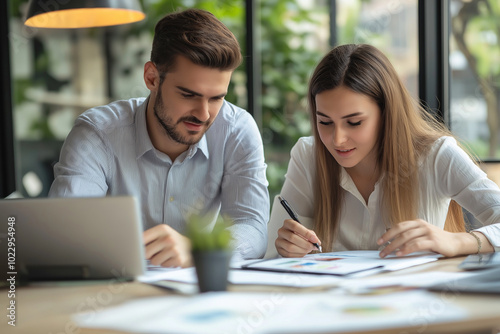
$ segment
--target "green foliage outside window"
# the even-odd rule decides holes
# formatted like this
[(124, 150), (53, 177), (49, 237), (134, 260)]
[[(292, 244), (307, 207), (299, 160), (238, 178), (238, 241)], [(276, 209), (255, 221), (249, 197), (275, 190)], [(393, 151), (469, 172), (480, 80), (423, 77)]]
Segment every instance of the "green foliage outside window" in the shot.
[(456, 47), (463, 54), (478, 85), (477, 91), (472, 93), (481, 95), (485, 102), (486, 106), (489, 137), (486, 141), (477, 140), (468, 144), (473, 148), (475, 153), (482, 159), (494, 158), (498, 159), (500, 150), (499, 146), (500, 138), (500, 117), (499, 113), (500, 107), (500, 4), (497, 0), (471, 0), (463, 3), (459, 11), (451, 20), (451, 30)]
[(327, 8), (309, 9), (302, 9), (295, 0), (275, 0), (271, 1), (260, 1), (259, 14), (261, 37), (260, 41), (262, 68), (262, 102), (263, 136), (268, 166), (268, 176), (271, 199), (280, 191), (286, 171), (289, 158), (290, 149), (300, 137), (307, 136), (311, 134), (307, 100), (307, 88), (309, 77), (328, 45), (322, 45), (314, 49), (308, 48), (306, 42), (311, 36), (312, 32), (303, 32), (293, 29), (293, 25), (309, 24), (318, 25), (315, 19), (315, 15), (328, 13)]

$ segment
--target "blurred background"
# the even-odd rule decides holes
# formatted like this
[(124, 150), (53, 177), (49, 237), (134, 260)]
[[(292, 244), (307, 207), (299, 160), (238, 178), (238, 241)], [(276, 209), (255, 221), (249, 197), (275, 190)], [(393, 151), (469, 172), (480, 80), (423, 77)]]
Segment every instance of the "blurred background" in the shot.
[(257, 120), (264, 142), (271, 199), (280, 191), (287, 168), (290, 149), (299, 137), (311, 135), (306, 96), (309, 76), (321, 57), (334, 45), (349, 43), (368, 43), (377, 46), (389, 57), (412, 95), (434, 111), (482, 162), (495, 163), (500, 156), (499, 135), (500, 44), (500, 2), (496, 0), (235, 0), (212, 1), (192, 0), (140, 0), (147, 19), (123, 26), (77, 29), (41, 29), (26, 27), (24, 23), (28, 0), (9, 0), (8, 12), (1, 14), (8, 22), (8, 45), (10, 56), (9, 72), (12, 97), (12, 110), (2, 109), (2, 113), (12, 112), (16, 189), (26, 197), (45, 197), (53, 179), (52, 166), (58, 160), (59, 150), (76, 117), (86, 109), (116, 100), (149, 95), (143, 81), (143, 66), (149, 59), (154, 26), (159, 19), (169, 12), (190, 7), (210, 10), (234, 32), (241, 44), (245, 62), (234, 72), (227, 100), (247, 109)]

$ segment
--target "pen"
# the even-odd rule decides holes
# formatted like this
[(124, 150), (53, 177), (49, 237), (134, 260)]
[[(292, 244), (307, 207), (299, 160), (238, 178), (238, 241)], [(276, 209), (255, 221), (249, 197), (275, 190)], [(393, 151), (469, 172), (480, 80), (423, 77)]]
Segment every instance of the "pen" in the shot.
[[(278, 196), (279, 199), (281, 204), (287, 212), (291, 218), (300, 224), (301, 224), (297, 216), (291, 207), (285, 199), (280, 196)], [(313, 243), (313, 245), (320, 251), (318, 252), (322, 252), (322, 247), (317, 243)]]

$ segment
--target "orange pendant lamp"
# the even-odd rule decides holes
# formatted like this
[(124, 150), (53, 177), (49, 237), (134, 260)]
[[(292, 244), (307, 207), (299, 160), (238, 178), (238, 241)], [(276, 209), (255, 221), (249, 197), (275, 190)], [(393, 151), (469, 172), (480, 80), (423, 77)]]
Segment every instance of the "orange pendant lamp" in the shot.
[(80, 28), (99, 27), (126, 24), (140, 21), (144, 19), (145, 15), (140, 6), (138, 0), (30, 0), (25, 25), (38, 28), (67, 28), (65, 29)]

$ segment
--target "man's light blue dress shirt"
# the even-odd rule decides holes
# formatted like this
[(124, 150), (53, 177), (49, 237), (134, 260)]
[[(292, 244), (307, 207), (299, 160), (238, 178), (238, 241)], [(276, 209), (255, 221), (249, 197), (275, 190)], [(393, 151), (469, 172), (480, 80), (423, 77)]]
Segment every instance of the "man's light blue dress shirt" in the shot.
[(180, 155), (174, 162), (165, 154), (154, 148), (147, 132), (146, 117), (147, 98), (133, 98), (90, 109), (78, 117), (62, 148), (59, 162), (54, 167), (55, 179), (49, 193), (50, 197), (85, 197), (131, 195), (136, 196), (140, 203), (144, 230), (162, 223), (168, 224), (180, 233), (184, 233), (186, 217), (190, 214), (210, 214), (213, 222), (218, 213), (233, 218), (232, 234), (235, 240), (235, 251), (244, 259), (263, 257), (267, 244), (267, 225), (269, 213), (269, 199), (262, 141), (257, 125), (248, 112), (226, 101), (212, 125), (199, 142)]

